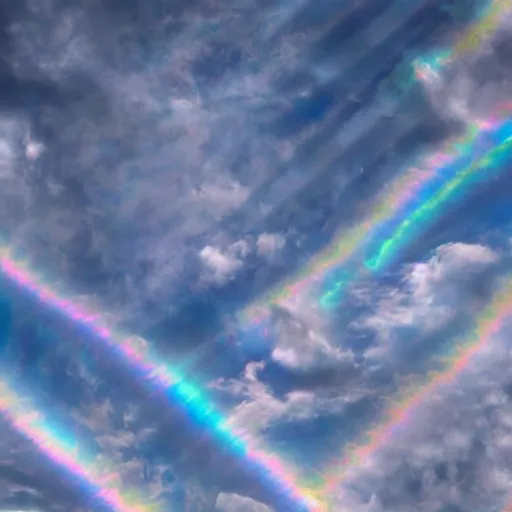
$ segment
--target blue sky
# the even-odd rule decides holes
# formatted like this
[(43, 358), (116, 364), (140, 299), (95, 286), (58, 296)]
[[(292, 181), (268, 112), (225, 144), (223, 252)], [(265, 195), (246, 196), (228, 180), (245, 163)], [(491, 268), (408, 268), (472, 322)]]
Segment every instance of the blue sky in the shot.
[[(212, 1), (22, 0), (0, 8), (0, 227), (3, 244), (27, 260), (48, 286), (100, 310), (106, 322), (149, 340), (153, 349), (205, 390), (229, 422), (274, 453), (305, 486), (315, 484), (321, 500), (335, 510), (358, 512), (498, 512), (512, 496), (512, 383), (507, 319), (493, 335), (492, 342), (452, 384), (429, 394), (403, 427), (367, 458), (351, 465), (348, 477), (328, 491), (318, 483), (343, 460), (348, 445), (361, 442), (406, 382), (439, 368), (439, 357), (474, 331), (480, 315), (510, 274), (512, 259), (511, 177), (507, 158), (493, 177), (470, 188), (421, 225), (383, 270), (363, 273), (359, 254), (294, 297), (293, 304), (275, 304), (262, 324), (243, 323), (243, 311), (279, 283), (293, 282), (298, 272), (362, 220), (421, 155), (431, 155), (477, 120), (488, 120), (508, 102), (512, 44), (509, 14), (473, 53), (456, 57), (435, 81), (423, 83), (413, 79), (413, 59), (452, 46), (484, 1), (318, 0), (216, 2)], [(5, 274), (0, 274), (1, 365), (15, 376), (17, 392), (29, 394), (44, 417), (57, 419), (101, 460), (112, 460), (119, 479), (161, 510), (205, 512), (261, 512), (288, 510), (266, 485), (179, 408), (143, 386), (132, 369), (121, 363), (86, 329), (34, 298)], [(46, 457), (2, 416), (0, 420), (0, 510), (46, 512), (104, 510), (89, 490)], [(351, 283), (333, 308), (321, 308), (320, 298), (341, 274)]]

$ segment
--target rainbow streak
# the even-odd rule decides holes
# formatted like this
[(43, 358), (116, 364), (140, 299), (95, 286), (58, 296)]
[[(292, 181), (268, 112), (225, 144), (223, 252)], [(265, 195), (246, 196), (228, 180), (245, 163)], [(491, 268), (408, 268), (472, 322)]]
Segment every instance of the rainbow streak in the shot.
[(480, 14), (476, 22), (467, 29), (451, 49), (441, 51), (436, 53), (431, 56), (416, 59), (413, 65), (417, 78), (421, 80), (428, 80), (438, 76), (439, 71), (444, 67), (450, 64), (457, 58), (472, 52), (476, 51), (483, 41), (487, 38), (499, 28), (502, 18), (512, 7), (512, 0), (493, 0), (489, 4)]
[[(434, 187), (434, 180), (425, 184), (404, 208), (400, 210), (394, 218), (389, 218), (387, 222), (372, 228), (371, 239), (367, 241), (367, 246), (375, 242), (381, 228), (390, 226), (392, 222), (397, 223), (400, 216), (405, 217), (392, 232), (391, 236), (386, 241), (378, 243), (373, 255), (365, 261), (366, 270), (375, 271), (381, 270), (399, 250), (404, 248), (424, 228), (439, 215), (441, 207), (458, 197), (475, 183), (489, 177), (489, 173), (481, 172), (500, 165), (508, 155), (510, 148), (509, 137), (512, 133), (512, 120), (502, 122), (512, 111), (512, 104), (503, 104), (488, 121), (476, 121), (470, 124), (464, 140), (458, 144), (459, 158), (446, 165), (435, 174), (440, 176), (452, 174), (451, 179), (445, 179), (440, 186)], [(358, 275), (357, 268), (350, 277), (334, 281), (320, 299), (320, 304), (325, 308), (337, 304), (340, 295)], [(497, 146), (482, 155), (482, 148), (490, 143)]]
[(373, 257), (365, 262), (366, 267), (374, 271), (381, 270), (399, 250), (416, 237), (420, 228), (424, 228), (427, 223), (432, 221), (440, 212), (441, 207), (447, 203), (461, 196), (471, 185), (484, 179), (489, 179), (489, 169), (502, 169), (504, 163), (510, 156), (512, 148), (512, 120), (506, 122), (493, 133), (499, 140), (498, 145), (491, 149), (483, 156), (457, 174), (429, 197), (417, 208), (403, 220), (395, 230), (391, 237), (382, 244)]
[(307, 511), (319, 510), (320, 504), (310, 496), (306, 494), (295, 484), (291, 474), (285, 470), (275, 457), (258, 450), (254, 444), (233, 430), (227, 421), (212, 405), (198, 387), (189, 382), (175, 370), (166, 364), (158, 354), (153, 352), (148, 341), (137, 336), (127, 336), (108, 327), (98, 314), (93, 313), (76, 302), (61, 296), (32, 271), (24, 262), (15, 260), (7, 247), (0, 251), (0, 267), (5, 277), (33, 295), (46, 306), (52, 308), (74, 322), (88, 327), (89, 331), (127, 365), (137, 372), (137, 378), (152, 388), (161, 390), (174, 404), (179, 406), (218, 442), (233, 453), (236, 457), (244, 459), (251, 470), (274, 496), (285, 502), (285, 510)]
[[(480, 128), (480, 124), (474, 123), (469, 126), (465, 135), (454, 144), (450, 144), (450, 158), (440, 158), (438, 153), (433, 156), (431, 162), (437, 169), (430, 174), (434, 177), (424, 182), (405, 198), (390, 196), (386, 198), (394, 207), (394, 215), (388, 217), (379, 223), (373, 223), (365, 241), (366, 247), (373, 245), (383, 231), (393, 224), (398, 222), (407, 210), (420, 208), (432, 196), (436, 197), (442, 187), (459, 179), (462, 175), (460, 168), (465, 169), (472, 161), (481, 159), (483, 155), (479, 154), (482, 150), (479, 144), (488, 134)], [(320, 303), (325, 309), (336, 304), (341, 294), (347, 286), (361, 274), (362, 270), (356, 268), (349, 277), (336, 280), (329, 285), (329, 289), (321, 296)], [(366, 262), (366, 269), (374, 271), (378, 269), (371, 265), (373, 260), (371, 259)], [(417, 220), (414, 216), (407, 225), (416, 226), (412, 223)], [(380, 249), (377, 249), (377, 253), (377, 257)], [(408, 221), (403, 221), (402, 225)]]
[[(272, 304), (278, 304), (283, 305), (295, 296), (301, 294), (303, 290), (325, 278), (326, 274), (335, 268), (349, 261), (372, 237), (385, 223), (391, 220), (409, 203), (415, 198), (425, 185), (429, 184), (432, 180), (441, 176), (460, 155), (469, 156), (480, 132), (477, 125), (471, 125), (463, 135), (449, 140), (443, 145), (442, 149), (412, 167), (392, 184), (389, 191), (380, 199), (368, 217), (362, 222), (348, 231), (342, 231), (326, 249), (301, 270), (290, 283), (273, 290), (258, 301), (242, 312), (241, 320), (258, 323), (268, 315)], [(325, 305), (332, 297), (332, 290), (321, 298)], [(339, 286), (335, 286), (337, 294)]]
[(479, 20), (467, 30), (463, 37), (459, 39), (452, 51), (451, 60), (468, 53), (476, 51), (486, 37), (487, 37), (498, 28), (503, 17), (512, 6), (511, 0), (492, 0), (486, 9), (482, 10)]
[[(399, 211), (433, 178), (462, 150), (458, 146), (468, 146), (476, 139), (483, 124), (476, 123), (471, 125), (465, 134), (460, 138), (448, 141), (441, 150), (419, 166), (415, 166), (394, 182), (390, 191), (378, 204), (367, 219), (357, 226), (347, 231), (343, 230), (325, 250), (290, 279), (268, 292), (245, 308), (237, 317), (241, 325), (258, 324), (269, 316), (272, 305), (284, 305), (294, 297), (299, 295), (315, 283), (325, 278), (326, 274), (340, 265), (347, 262), (364, 243), (369, 238), (368, 234), (379, 228), (382, 223), (390, 219)], [(440, 70), (462, 55), (476, 50), (483, 40), (498, 28), (501, 18), (512, 6), (511, 0), (494, 0), (482, 11), (477, 21), (464, 32), (452, 48), (435, 54), (427, 58), (416, 58), (413, 63), (414, 76), (420, 83), (432, 76), (439, 76)], [(332, 291), (322, 297), (323, 306), (329, 305), (330, 301), (347, 283), (339, 281)]]
[(325, 478), (327, 483), (324, 489), (324, 495), (331, 496), (334, 491), (348, 479), (353, 471), (372, 456), (403, 429), (411, 419), (414, 413), (424, 402), (427, 397), (445, 386), (452, 385), (458, 376), (469, 367), (476, 355), (488, 346), (494, 335), (499, 332), (505, 319), (512, 315), (512, 278), (509, 278), (496, 294), (491, 302), (480, 314), (477, 319), (474, 331), (465, 341), (455, 346), (447, 356), (441, 359), (446, 364), (443, 371), (429, 373), (424, 382), (401, 392), (395, 403), (391, 405), (385, 413), (383, 421), (365, 434), (364, 439), (359, 443), (350, 444), (346, 449), (341, 461), (334, 463), (332, 469), (327, 471)]
[(135, 504), (135, 493), (123, 491), (116, 481), (120, 479), (111, 469), (114, 464), (103, 461), (100, 465), (94, 460), (98, 457), (81, 449), (77, 441), (55, 423), (45, 419), (43, 414), (34, 408), (26, 396), (22, 397), (13, 390), (15, 386), (5, 378), (5, 371), (2, 371), (2, 377), (0, 381), (0, 414), (21, 434), (30, 441), (54, 463), (65, 468), (76, 481), (86, 486), (96, 500), (107, 506), (111, 510), (118, 512), (148, 512), (157, 510), (156, 504), (148, 505)]

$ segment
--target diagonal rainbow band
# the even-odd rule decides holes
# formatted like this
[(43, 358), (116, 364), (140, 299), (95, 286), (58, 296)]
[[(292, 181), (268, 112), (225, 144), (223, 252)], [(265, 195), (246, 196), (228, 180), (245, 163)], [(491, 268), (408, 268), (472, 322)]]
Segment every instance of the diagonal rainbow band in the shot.
[(120, 485), (118, 476), (115, 472), (113, 463), (104, 459), (98, 462), (98, 456), (85, 450), (80, 445), (78, 439), (74, 438), (59, 425), (45, 418), (45, 414), (36, 408), (29, 397), (16, 391), (16, 385), (13, 379), (7, 379), (5, 368), (2, 368), (2, 376), (0, 380), (0, 415), (19, 433), (34, 444), (37, 448), (41, 452), (55, 464), (66, 470), (70, 477), (86, 489), (96, 503), (100, 503), (115, 512), (157, 512), (161, 508), (155, 504), (144, 505), (140, 496), (134, 489), (125, 489)]
[(512, 8), (512, 0), (491, 0), (486, 7), (482, 9), (480, 15), (475, 22), (465, 31), (452, 48), (435, 53), (429, 56), (416, 59), (413, 65), (416, 77), (420, 80), (427, 80), (431, 77), (435, 76), (445, 67), (454, 61), (455, 59), (476, 51), (486, 39), (492, 35), (500, 27), (504, 15), (508, 13)]
[[(495, 142), (492, 136), (496, 137), (496, 133), (481, 130), (477, 123), (472, 123), (462, 137), (448, 143), (442, 150), (431, 156), (423, 170), (427, 179), (417, 182), (415, 188), (406, 189), (400, 194), (387, 194), (383, 201), (382, 210), (394, 213), (380, 218), (374, 217), (368, 222), (364, 240), (357, 249), (372, 254), (365, 262), (366, 270), (374, 271), (381, 270), (384, 264), (384, 254), (391, 259), (391, 251), (386, 251), (389, 246), (389, 239), (380, 240), (388, 232), (395, 233), (394, 255), (412, 239), (412, 235), (406, 240), (404, 236), (397, 236), (407, 228), (416, 234), (428, 224), (418, 212), (431, 211), (433, 198), (438, 198), (437, 205), (438, 209), (447, 203), (462, 186), (468, 184), (470, 179), (475, 176), (477, 171), (484, 168), (487, 147)], [(320, 303), (325, 309), (337, 303), (341, 295), (346, 289), (364, 270), (360, 268), (348, 276), (328, 283), (327, 289), (320, 298)], [(470, 165), (475, 160), (483, 164), (479, 167), (475, 168)], [(466, 172), (469, 165), (472, 172)], [(359, 254), (363, 259), (365, 255)]]
[[(512, 278), (509, 277), (502, 287), (498, 291), (491, 302), (477, 317), (473, 333), (466, 339), (455, 346), (449, 354), (442, 358), (445, 366), (444, 370), (430, 373), (424, 381), (399, 393), (398, 397), (385, 413), (382, 421), (365, 434), (362, 440), (350, 445), (345, 449), (345, 453), (339, 460), (332, 463), (330, 469), (325, 472), (325, 479), (327, 483), (324, 489), (324, 495), (332, 495), (343, 483), (347, 481), (354, 470), (385, 446), (403, 428), (407, 426), (416, 410), (423, 404), (428, 397), (445, 386), (452, 385), (460, 374), (469, 368), (476, 355), (490, 345), (494, 336), (499, 334), (505, 320), (512, 317)], [(331, 507), (327, 510), (336, 510)]]
[(381, 270), (393, 257), (397, 252), (408, 244), (412, 238), (416, 237), (419, 231), (439, 215), (441, 209), (452, 201), (459, 198), (473, 185), (488, 180), (497, 174), (491, 171), (502, 172), (505, 168), (505, 163), (510, 158), (512, 151), (512, 120), (508, 120), (491, 131), (485, 130), (483, 134), (494, 146), (469, 164), (465, 166), (450, 179), (440, 187), (431, 191), (400, 223), (389, 237), (380, 244), (374, 255), (365, 262), (366, 267), (374, 271)]
[(276, 457), (265, 453), (241, 433), (237, 433), (197, 386), (188, 381), (176, 370), (164, 362), (160, 356), (152, 350), (149, 341), (136, 336), (128, 336), (107, 326), (101, 315), (94, 313), (78, 303), (61, 295), (53, 288), (48, 285), (24, 262), (15, 259), (8, 248), (4, 247), (0, 253), (0, 270), (6, 278), (36, 298), (42, 304), (57, 311), (74, 322), (86, 326), (95, 339), (99, 341), (103, 347), (115, 354), (122, 362), (136, 372), (138, 378), (151, 388), (162, 391), (173, 404), (180, 407), (188, 417), (206, 431), (222, 446), (227, 449), (236, 457), (245, 461), (248, 465), (250, 470), (280, 502), (284, 502), (285, 510), (301, 512), (309, 512), (320, 509), (320, 504), (300, 488), (296, 484), (290, 471), (286, 470)]
[[(383, 194), (369, 216), (356, 226), (347, 230), (343, 229), (325, 249), (297, 273), (250, 304), (237, 317), (242, 325), (257, 324), (266, 319), (269, 315), (273, 305), (284, 305), (323, 280), (335, 268), (347, 263), (368, 242), (383, 223), (394, 220), (422, 189), (438, 178), (451, 165), (459, 158), (466, 156), (472, 151), (472, 146), (481, 134), (483, 123), (472, 123), (463, 135), (448, 140), (439, 151), (430, 156), (423, 157), (394, 181), (389, 190)], [(470, 52), (476, 51), (482, 42), (499, 28), (502, 17), (512, 9), (512, 0), (493, 0), (482, 10), (477, 20), (458, 38), (453, 47), (429, 57), (419, 58), (413, 61), (414, 76), (419, 83), (426, 78), (429, 73), (437, 73), (449, 65), (454, 59)], [(346, 286), (346, 281), (339, 281), (322, 295), (321, 304), (325, 306), (337, 300), (337, 296)]]
[(282, 305), (314, 284), (320, 283), (331, 270), (349, 261), (364, 245), (369, 239), (372, 233), (379, 229), (384, 223), (392, 219), (413, 199), (422, 188), (440, 175), (460, 154), (469, 153), (479, 133), (475, 126), (470, 126), (468, 130), (461, 136), (453, 138), (446, 142), (440, 150), (433, 155), (425, 157), (410, 168), (393, 182), (389, 189), (378, 201), (367, 218), (357, 225), (347, 231), (343, 230), (335, 237), (332, 243), (309, 263), (289, 282), (274, 289), (244, 311), (242, 319), (251, 322), (258, 322), (267, 316), (271, 304), (278, 304)]
[[(397, 253), (398, 249), (405, 247), (407, 241), (405, 235), (426, 225), (425, 213), (448, 204), (460, 192), (479, 179), (487, 179), (493, 175), (489, 172), (482, 172), (498, 166), (508, 154), (510, 147), (510, 136), (512, 128), (512, 121), (499, 122), (497, 118), (486, 123), (476, 122), (470, 124), (464, 134), (446, 142), (439, 151), (425, 158), (394, 182), (393, 186), (378, 202), (366, 219), (348, 232), (344, 231), (319, 255), (300, 271), (300, 277), (291, 284), (275, 289), (260, 302), (254, 304), (244, 312), (244, 320), (257, 323), (266, 317), (273, 303), (283, 305), (314, 284), (319, 283), (334, 269), (349, 262), (355, 257), (361, 258), (363, 249), (378, 243), (373, 255), (366, 260), (366, 269), (375, 271), (382, 268), (386, 259), (390, 259), (392, 252)], [(336, 302), (349, 283), (357, 278), (362, 270), (355, 268), (349, 277), (329, 283), (319, 302), (324, 307), (328, 307)], [(394, 224), (398, 224), (393, 237), (393, 247), (389, 240), (378, 241), (384, 230)], [(497, 145), (489, 151), (489, 145)]]
[[(454, 155), (450, 162), (446, 157), (446, 152), (435, 154), (432, 161), (437, 161), (442, 166), (435, 172), (438, 183), (434, 180), (426, 181), (410, 195), (408, 202), (399, 200), (400, 207), (394, 216), (388, 217), (385, 222), (372, 224), (365, 242), (368, 247), (374, 246), (367, 257), (365, 263), (366, 270), (375, 272), (381, 270), (394, 259), (400, 250), (404, 249), (426, 228), (439, 216), (443, 209), (458, 199), (475, 184), (486, 182), (506, 170), (505, 163), (511, 156), (512, 119), (506, 119), (512, 111), (512, 104), (503, 104), (489, 120), (471, 122), (464, 136), (451, 146), (452, 150), (447, 154)], [(340, 295), (358, 275), (357, 270), (350, 277), (330, 283), (320, 300), (320, 304), (325, 307), (336, 304)], [(397, 199), (389, 194), (389, 200), (396, 205)], [(388, 233), (383, 237), (382, 232)]]

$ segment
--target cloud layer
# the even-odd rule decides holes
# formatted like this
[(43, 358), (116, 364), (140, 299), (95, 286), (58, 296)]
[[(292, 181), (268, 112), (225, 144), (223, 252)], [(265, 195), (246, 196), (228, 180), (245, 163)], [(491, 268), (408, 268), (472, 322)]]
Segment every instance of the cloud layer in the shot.
[[(440, 367), (439, 357), (471, 332), (475, 321), (511, 268), (509, 172), (455, 202), (431, 228), (409, 243), (385, 272), (358, 273), (341, 304), (327, 312), (319, 304), (320, 281), (313, 292), (303, 289), (287, 307), (273, 307), (265, 322), (240, 324), (244, 308), (303, 268), (340, 231), (365, 217), (381, 190), (404, 170), (417, 153), (427, 154), (470, 121), (486, 119), (509, 102), (510, 18), (504, 17), (496, 34), (486, 38), (476, 52), (457, 59), (432, 82), (417, 83), (411, 60), (451, 41), (473, 17), (475, 2), (345, 2), (242, 2), (228, 6), (209, 1), (180, 2), (23, 0), (0, 8), (0, 239), (21, 260), (27, 258), (49, 285), (75, 300), (97, 305), (110, 324), (147, 338), (164, 359), (206, 389), (231, 424), (280, 459), (288, 472), (337, 511), (394, 512), (495, 512), (510, 495), (511, 386), (508, 323), (504, 323), (463, 374), (428, 397), (401, 428), (367, 458), (351, 467), (347, 478), (327, 492), (322, 479), (381, 417), (406, 383)], [(198, 428), (166, 399), (143, 390), (142, 377), (120, 363), (86, 331), (39, 303), (2, 275), (0, 282), (1, 359), (39, 398), (44, 415), (65, 418), (68, 429), (92, 443), (97, 461), (114, 460), (116, 477), (162, 509), (199, 512), (268, 511), (278, 507), (257, 477), (213, 442), (206, 426)], [(92, 498), (2, 420), (0, 450), (0, 509), (79, 512), (97, 509)]]

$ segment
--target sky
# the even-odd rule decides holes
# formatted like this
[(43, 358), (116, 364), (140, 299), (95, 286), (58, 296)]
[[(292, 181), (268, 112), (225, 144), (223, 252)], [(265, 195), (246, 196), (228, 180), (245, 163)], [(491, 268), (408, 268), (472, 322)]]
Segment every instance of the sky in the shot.
[(512, 4), (505, 0), (315, 0), (241, 0), (233, 3), (210, 0), (23, 0), (0, 3), (0, 512), (509, 512), (512, 508), (512, 214), (512, 99), (508, 85), (512, 77)]

